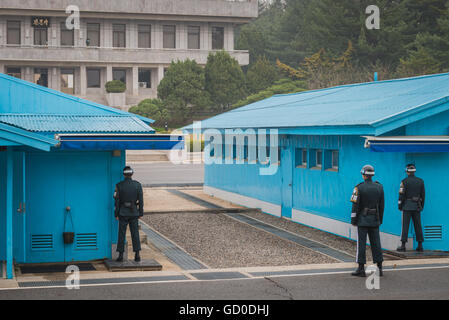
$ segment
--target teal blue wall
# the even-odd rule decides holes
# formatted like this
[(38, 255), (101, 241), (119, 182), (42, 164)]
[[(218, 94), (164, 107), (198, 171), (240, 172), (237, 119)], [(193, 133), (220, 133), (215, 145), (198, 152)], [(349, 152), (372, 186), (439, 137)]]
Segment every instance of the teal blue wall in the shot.
[[(364, 148), (364, 138), (357, 136), (280, 136), (280, 146), (290, 148), (294, 156), (296, 148), (335, 150), (339, 150), (339, 171), (325, 170), (324, 166), (321, 170), (309, 168), (295, 168), (294, 163), (287, 163), (281, 159), (281, 167), (274, 176), (263, 176), (259, 174), (260, 164), (226, 165), (205, 165), (205, 185), (265, 201), (278, 205), (282, 205), (282, 166), (290, 166), (293, 171), (293, 208), (325, 217), (349, 223), (351, 212), (350, 197), (355, 186), (362, 181), (360, 170), (366, 163), (375, 166), (376, 175), (375, 179), (384, 185), (386, 207), (381, 231), (400, 236), (402, 216), (397, 207), (399, 186), (402, 179), (406, 178), (405, 167), (407, 163), (415, 161), (418, 168), (417, 175), (425, 179), (428, 197), (423, 215), (423, 225), (442, 225), (449, 226), (449, 219), (446, 214), (449, 207), (449, 198), (445, 194), (449, 188), (449, 154), (415, 154), (393, 153), (376, 153)], [(447, 126), (449, 122), (449, 111), (442, 115), (430, 118), (421, 122), (398, 129), (385, 135), (423, 134), (422, 128), (431, 128), (432, 134), (447, 134)], [(449, 250), (449, 242), (443, 226), (443, 241), (428, 241), (425, 248), (430, 249)]]

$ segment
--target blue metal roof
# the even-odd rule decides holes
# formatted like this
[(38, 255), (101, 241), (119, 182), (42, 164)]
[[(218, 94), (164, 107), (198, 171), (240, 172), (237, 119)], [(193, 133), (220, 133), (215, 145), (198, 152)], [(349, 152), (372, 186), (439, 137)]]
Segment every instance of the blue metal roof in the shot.
[(0, 124), (0, 146), (7, 145), (5, 146), (24, 145), (29, 146), (40, 150), (49, 151), (51, 147), (53, 147), (59, 144), (58, 140), (35, 133), (29, 132), (25, 130), (1, 123)]
[(0, 114), (0, 123), (4, 123), (33, 132), (50, 133), (152, 133), (154, 130), (138, 118), (129, 116), (98, 116), (90, 115), (82, 116), (76, 115), (72, 116), (68, 115), (44, 115), (22, 114)]
[(111, 107), (102, 105), (66, 94), (0, 73), (0, 113), (2, 122), (31, 131), (64, 133), (69, 132), (95, 133), (100, 132), (115, 133), (150, 133), (155, 131), (147, 125), (155, 121)]
[[(379, 127), (388, 125), (395, 121), (398, 128), (401, 124), (399, 120), (409, 119), (420, 113), (420, 117), (414, 117), (414, 121), (439, 112), (449, 110), (449, 73), (442, 74), (375, 82), (347, 85), (324, 89), (284, 95), (276, 95), (272, 97), (225, 113), (201, 122), (202, 129), (213, 128), (221, 129), (230, 128), (288, 128), (299, 134), (313, 131), (317, 134), (337, 134), (352, 126), (352, 133), (368, 133), (376, 135), (383, 133)], [(332, 131), (325, 129), (331, 127), (336, 129)], [(387, 130), (391, 130), (395, 127), (390, 125)], [(192, 126), (186, 128), (191, 130)]]

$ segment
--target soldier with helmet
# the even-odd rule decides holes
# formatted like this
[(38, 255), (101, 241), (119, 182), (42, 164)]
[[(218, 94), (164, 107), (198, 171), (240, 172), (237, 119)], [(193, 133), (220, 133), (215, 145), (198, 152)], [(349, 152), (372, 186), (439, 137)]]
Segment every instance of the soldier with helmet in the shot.
[(401, 241), (402, 245), (396, 249), (399, 251), (406, 251), (405, 245), (407, 241), (410, 219), (413, 220), (417, 243), (418, 241), (417, 251), (422, 253), (423, 249), (422, 243), (424, 240), (421, 222), (421, 212), (424, 208), (425, 194), (425, 189), (423, 180), (415, 176), (416, 168), (414, 164), (407, 164), (406, 171), (408, 177), (401, 181), (398, 204), (399, 210), (403, 212)]
[(357, 254), (356, 261), (358, 264), (358, 269), (351, 274), (355, 276), (365, 277), (366, 251), (366, 246), (367, 236), (369, 237), (374, 264), (375, 262), (379, 269), (379, 273), (382, 277), (382, 266), (383, 258), (380, 239), (379, 226), (383, 223), (384, 203), (384, 193), (383, 186), (378, 182), (373, 182), (372, 178), (375, 174), (374, 168), (370, 165), (367, 165), (362, 168), (361, 173), (364, 181), (356, 186), (351, 197), (352, 207), (351, 224), (357, 227), (358, 232), (357, 247)]
[(127, 226), (130, 225), (130, 229), (132, 240), (133, 250), (135, 253), (135, 261), (137, 262), (141, 261), (140, 254), (141, 247), (138, 226), (138, 219), (143, 216), (143, 210), (144, 206), (143, 197), (143, 190), (140, 183), (132, 179), (133, 171), (131, 167), (128, 166), (123, 169), (124, 180), (117, 184), (114, 195), (115, 201), (115, 216), (118, 221), (119, 219), (119, 227), (117, 249), (119, 256), (116, 261), (120, 262), (123, 261), (124, 245)]

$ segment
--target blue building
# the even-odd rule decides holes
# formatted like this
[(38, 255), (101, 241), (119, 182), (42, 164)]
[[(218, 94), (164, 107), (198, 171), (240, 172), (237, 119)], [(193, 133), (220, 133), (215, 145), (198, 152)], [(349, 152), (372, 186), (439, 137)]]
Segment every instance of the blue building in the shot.
[[(376, 172), (375, 179), (384, 184), (386, 207), (381, 233), (382, 246), (386, 249), (395, 249), (400, 243), (401, 223), (402, 215), (397, 208), (400, 181), (406, 177), (405, 167), (409, 162), (417, 165), (417, 175), (426, 181), (426, 204), (422, 216), (425, 238), (424, 249), (449, 251), (449, 199), (447, 195), (449, 188), (449, 73), (411, 78), (340, 86), (326, 89), (276, 96), (233, 110), (201, 122), (201, 129), (210, 141), (206, 150), (211, 162), (205, 166), (205, 193), (247, 206), (261, 208), (264, 212), (345, 237), (356, 239), (356, 229), (350, 225), (351, 204), (349, 200), (355, 185), (362, 181), (360, 170), (364, 164), (373, 164)], [(267, 168), (270, 164), (264, 163), (265, 153), (269, 154), (271, 148), (271, 165), (279, 164), (272, 174), (261, 174), (261, 168)], [(270, 142), (269, 132), (278, 135), (279, 150), (260, 144), (265, 139)], [(412, 248), (414, 233), (411, 229), (408, 246)], [(220, 139), (220, 133), (224, 134), (228, 130), (227, 139)], [(240, 147), (243, 151), (240, 156), (235, 153)], [(231, 164), (218, 164), (227, 161)]]
[[(113, 212), (113, 195), (115, 184), (122, 179), (122, 170), (125, 165), (125, 150), (136, 149), (168, 149), (181, 144), (175, 137), (154, 135), (154, 131), (149, 125), (152, 120), (90, 102), (5, 75), (0, 74), (0, 260), (7, 260), (7, 277), (12, 278), (13, 261), (20, 263), (64, 262), (112, 258), (113, 246), (117, 241), (117, 225)], [(62, 240), (65, 231), (74, 233), (74, 242), (67, 244)]]

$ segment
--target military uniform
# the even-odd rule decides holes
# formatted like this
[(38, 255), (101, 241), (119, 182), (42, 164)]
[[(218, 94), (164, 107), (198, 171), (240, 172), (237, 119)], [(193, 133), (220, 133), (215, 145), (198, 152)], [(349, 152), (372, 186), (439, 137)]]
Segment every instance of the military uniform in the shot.
[(366, 181), (357, 185), (354, 190), (351, 199), (352, 204), (351, 224), (357, 227), (358, 232), (357, 249), (357, 255), (356, 262), (360, 264), (366, 264), (366, 245), (367, 235), (369, 237), (374, 263), (382, 264), (383, 258), (380, 239), (379, 228), (383, 221), (384, 205), (384, 193), (382, 185), (378, 182), (374, 182), (370, 180), (366, 180)]
[(139, 252), (141, 249), (138, 225), (138, 221), (139, 217), (143, 216), (143, 209), (144, 205), (143, 198), (143, 192), (141, 184), (129, 177), (125, 177), (125, 179), (117, 184), (114, 195), (115, 199), (115, 217), (119, 219), (119, 229), (117, 249), (118, 252), (123, 253), (127, 226), (129, 223), (132, 240), (133, 248), (133, 252)]
[(421, 222), (421, 212), (424, 208), (425, 194), (424, 180), (412, 175), (402, 180), (400, 187), (398, 206), (400, 211), (403, 211), (401, 242), (406, 243), (407, 242), (410, 220), (412, 218), (416, 235), (416, 241), (421, 244), (424, 240)]

